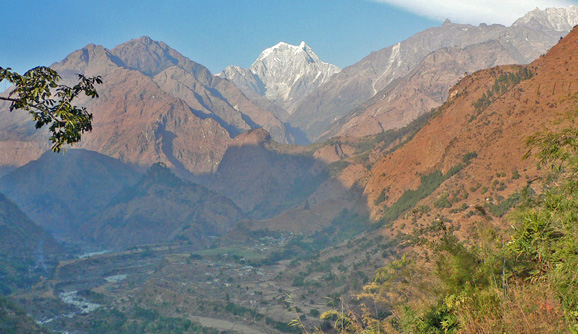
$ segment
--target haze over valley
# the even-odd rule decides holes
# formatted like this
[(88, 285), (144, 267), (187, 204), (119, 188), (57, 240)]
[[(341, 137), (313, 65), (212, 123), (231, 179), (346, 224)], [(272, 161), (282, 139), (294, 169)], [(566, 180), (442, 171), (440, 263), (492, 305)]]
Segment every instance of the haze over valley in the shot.
[[(0, 99), (0, 333), (361, 333), (518, 333), (569, 333), (578, 328), (576, 281), (570, 269), (575, 260), (576, 228), (564, 220), (574, 218), (575, 122), (578, 102), (578, 8), (572, 5), (565, 8), (534, 9), (508, 25), (485, 23), (474, 25), (446, 21), (390, 45), (375, 45), (375, 51), (342, 68), (327, 61), (306, 40), (294, 45), (282, 40), (259, 52), (249, 67), (231, 64), (217, 74), (162, 41), (140, 35), (111, 47), (89, 44), (49, 66), (70, 86), (79, 76), (102, 78), (97, 98), (81, 96), (73, 101), (93, 114), (92, 131), (83, 132), (79, 142), (53, 154), (48, 127), (37, 128), (27, 110), (10, 110), (14, 87), (7, 86)], [(525, 224), (565, 199), (548, 221), (542, 240)]]

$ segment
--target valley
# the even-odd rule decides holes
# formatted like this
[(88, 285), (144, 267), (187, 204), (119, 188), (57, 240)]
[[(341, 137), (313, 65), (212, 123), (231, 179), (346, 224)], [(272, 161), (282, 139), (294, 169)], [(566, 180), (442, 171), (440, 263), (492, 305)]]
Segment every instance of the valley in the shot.
[(510, 26), (443, 23), (379, 51), (344, 69), (322, 61), (304, 41), (298, 46), (282, 42), (263, 51), (249, 69), (231, 65), (217, 75), (163, 43), (144, 36), (109, 49), (92, 43), (52, 65), (67, 83), (77, 74), (103, 76), (98, 99), (80, 98), (80, 105), (94, 111), (94, 131), (83, 133), (81, 141), (61, 154), (49, 152), (48, 131), (34, 129), (27, 113), (8, 112), (9, 99), (0, 103), (0, 332), (104, 334), (109, 333), (444, 333), (517, 332), (558, 333), (578, 329), (576, 257), (576, 139), (575, 123), (578, 107), (578, 34), (578, 10), (534, 10)]
[[(322, 325), (318, 317), (350, 292), (361, 287), (383, 260), (383, 246), (364, 247), (364, 256), (353, 256), (346, 250), (327, 250), (312, 258), (301, 248), (308, 244), (291, 233), (257, 238), (252, 247), (241, 244), (229, 247), (219, 247), (196, 251), (187, 246), (151, 246), (120, 252), (109, 252), (61, 262), (56, 268), (52, 279), (42, 281), (25, 292), (13, 294), (12, 298), (45, 327), (57, 331), (78, 330), (96, 322), (104, 327), (91, 329), (107, 331), (109, 312), (121, 312), (127, 316), (126, 321), (141, 321), (132, 313), (137, 310), (155, 313), (160, 317), (191, 320), (217, 330), (234, 330), (234, 328), (223, 328), (230, 324), (244, 328), (243, 332), (299, 332), (298, 328), (286, 325), (297, 317), (310, 327)], [(277, 255), (290, 249), (304, 253), (297, 258)], [(349, 240), (346, 249), (355, 248), (353, 240)]]

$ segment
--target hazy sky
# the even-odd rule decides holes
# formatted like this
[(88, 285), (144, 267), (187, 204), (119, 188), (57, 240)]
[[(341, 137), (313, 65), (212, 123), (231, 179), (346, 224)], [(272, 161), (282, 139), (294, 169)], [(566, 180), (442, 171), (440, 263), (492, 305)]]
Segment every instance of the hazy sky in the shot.
[(446, 17), (455, 22), (477, 24), (483, 22), (510, 25), (514, 19), (537, 7), (541, 8), (577, 5), (578, 0), (189, 0), (51, 0), (9, 0), (2, 3), (0, 25), (0, 65), (21, 72), (38, 65), (49, 65), (64, 58), (68, 54), (90, 43), (102, 45), (109, 49), (125, 41), (145, 35), (165, 42), (187, 57), (208, 67), (215, 74), (228, 65), (250, 66), (262, 50), (281, 41), (297, 44), (304, 39), (323, 60), (344, 67), (355, 63), (370, 53), (401, 41), (426, 28), (440, 25)]

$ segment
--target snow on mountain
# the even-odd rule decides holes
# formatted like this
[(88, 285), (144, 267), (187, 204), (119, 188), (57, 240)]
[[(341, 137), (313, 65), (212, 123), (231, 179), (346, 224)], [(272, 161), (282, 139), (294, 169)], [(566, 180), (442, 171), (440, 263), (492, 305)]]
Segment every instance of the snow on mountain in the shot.
[(236, 66), (230, 66), (218, 75), (232, 81), (249, 96), (254, 96), (255, 93), (268, 99), (291, 113), (292, 107), (298, 101), (306, 95), (324, 83), (332, 76), (340, 71), (339, 67), (322, 61), (304, 41), (297, 46), (282, 42), (263, 51), (257, 59), (247, 70)]
[(513, 26), (527, 26), (537, 28), (543, 28), (552, 29), (556, 31), (569, 31), (576, 25), (578, 25), (578, 8), (575, 6), (569, 6), (569, 8), (546, 8), (544, 11), (537, 8), (514, 22)]

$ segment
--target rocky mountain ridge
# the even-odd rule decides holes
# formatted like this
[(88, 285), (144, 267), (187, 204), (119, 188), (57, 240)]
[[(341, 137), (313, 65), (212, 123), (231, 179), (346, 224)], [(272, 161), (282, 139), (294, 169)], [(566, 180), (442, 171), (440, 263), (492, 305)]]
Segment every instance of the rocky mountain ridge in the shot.
[(574, 26), (578, 25), (578, 7), (572, 5), (567, 8), (548, 8), (541, 10), (537, 8), (514, 22), (512, 26), (526, 26), (539, 29), (541, 28), (552, 29), (558, 31), (570, 31)]
[(385, 132), (391, 129), (404, 127), (411, 121), (439, 106), (447, 99), (449, 88), (459, 79), (471, 72), (492, 67), (498, 64), (514, 64), (519, 62), (519, 54), (496, 39), (462, 48), (458, 47), (443, 48), (429, 54), (407, 75), (394, 81), (367, 101), (334, 123), (320, 136), (320, 141), (337, 136), (350, 136), (361, 137)]
[[(259, 127), (267, 129), (277, 141), (284, 143), (292, 141), (284, 126), (272, 112), (262, 109), (251, 102), (230, 81), (214, 76), (204, 67), (187, 59), (164, 43), (153, 41), (147, 36), (121, 44), (111, 50), (91, 44), (71, 54), (61, 62), (52, 65), (68, 83), (79, 73), (88, 76), (102, 75), (104, 83), (97, 87), (101, 98), (92, 100), (85, 99), (78, 101), (94, 113), (93, 132), (85, 134), (79, 147), (105, 154), (131, 164), (147, 167), (158, 161), (165, 163), (182, 175), (213, 173), (232, 138), (243, 131)], [(27, 114), (20, 112), (4, 112), (9, 106), (5, 103), (0, 105), (2, 124), (0, 145), (3, 149), (0, 164), (15, 167), (37, 158), (48, 148), (45, 132), (34, 130)]]
[[(446, 48), (458, 48), (462, 49), (483, 43), (498, 41), (496, 52), (504, 48), (509, 55), (508, 60), (514, 59), (516, 63), (523, 64), (528, 63), (544, 53), (570, 30), (558, 31), (566, 25), (525, 25), (520, 22), (510, 27), (482, 24), (478, 26), (456, 24), (446, 21), (442, 26), (428, 29), (415, 35), (404, 41), (371, 54), (357, 63), (345, 68), (312, 94), (305, 98), (295, 107), (295, 111), (288, 120), (291, 125), (304, 131), (309, 139), (313, 141), (330, 136), (345, 133), (346, 130), (334, 129), (324, 134), (329, 126), (343, 117), (371, 98), (385, 95), (383, 90), (409, 75), (430, 53)], [(544, 11), (545, 17), (551, 17), (554, 22), (564, 20), (556, 18), (572, 12), (574, 7), (567, 9)], [(445, 92), (454, 83), (449, 83), (446, 89), (441, 89), (442, 95), (438, 95), (434, 100), (443, 101)], [(375, 126), (368, 125), (369, 131), (358, 131), (357, 135), (374, 133)], [(385, 130), (389, 129), (388, 120), (384, 118), (380, 122)], [(465, 69), (470, 72), (480, 68), (473, 66)], [(408, 116), (403, 123), (408, 124), (413, 118)], [(494, 65), (505, 65), (494, 58)], [(367, 111), (368, 115), (374, 114), (375, 107)], [(468, 62), (473, 64), (480, 63), (480, 59)], [(456, 80), (464, 73), (454, 74)], [(347, 122), (340, 122), (346, 127), (352, 124)], [(410, 101), (410, 105), (420, 101)], [(421, 110), (418, 114), (429, 110)]]

